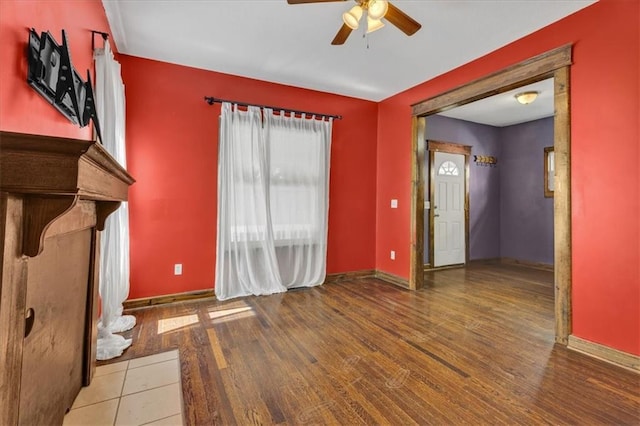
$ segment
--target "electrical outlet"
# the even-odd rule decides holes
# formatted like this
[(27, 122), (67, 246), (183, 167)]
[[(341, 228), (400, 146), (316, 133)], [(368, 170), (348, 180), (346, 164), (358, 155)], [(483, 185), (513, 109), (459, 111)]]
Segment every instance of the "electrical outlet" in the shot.
[(174, 267), (174, 275), (182, 275), (182, 264), (175, 264)]
[(391, 260), (395, 260), (395, 255), (396, 255), (395, 251), (392, 250), (390, 253), (390, 256)]
[(396, 199), (392, 199), (391, 202), (391, 208), (395, 209), (398, 208), (398, 200)]

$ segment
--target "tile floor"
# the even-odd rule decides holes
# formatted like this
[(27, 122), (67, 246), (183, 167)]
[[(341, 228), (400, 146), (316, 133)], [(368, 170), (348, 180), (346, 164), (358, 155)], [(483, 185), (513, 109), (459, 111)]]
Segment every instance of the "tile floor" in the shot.
[(183, 426), (183, 409), (180, 379), (180, 364), (177, 350), (144, 357), (97, 367), (95, 375), (90, 386), (81, 389), (70, 411), (65, 417), (63, 425), (97, 426), (102, 425), (158, 425)]

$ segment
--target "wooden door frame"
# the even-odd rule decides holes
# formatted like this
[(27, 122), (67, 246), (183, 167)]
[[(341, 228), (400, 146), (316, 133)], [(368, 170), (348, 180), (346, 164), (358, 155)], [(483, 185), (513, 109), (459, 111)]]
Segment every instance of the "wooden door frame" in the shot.
[(431, 115), (548, 78), (554, 78), (554, 142), (555, 162), (554, 215), (554, 244), (555, 338), (556, 342), (567, 345), (571, 329), (571, 216), (570, 143), (570, 70), (572, 59), (572, 44), (567, 44), (441, 94), (412, 105), (412, 158), (411, 219), (411, 246), (409, 288), (420, 289), (424, 283), (423, 270), (424, 232), (424, 167), (426, 116)]
[[(471, 153), (471, 146), (446, 142), (431, 140), (426, 141), (426, 142), (426, 149), (429, 153), (429, 239), (428, 243), (429, 249), (429, 265), (430, 269), (436, 268), (434, 260), (434, 248), (435, 244), (434, 233), (434, 214), (433, 203), (435, 192), (435, 188), (434, 184), (435, 178), (435, 169), (434, 165), (436, 152), (464, 155), (464, 181), (465, 185), (464, 192), (464, 206), (465, 224), (464, 228), (465, 236), (465, 265), (469, 260), (469, 187), (469, 171), (469, 161)], [(422, 267), (426, 268), (426, 264)]]

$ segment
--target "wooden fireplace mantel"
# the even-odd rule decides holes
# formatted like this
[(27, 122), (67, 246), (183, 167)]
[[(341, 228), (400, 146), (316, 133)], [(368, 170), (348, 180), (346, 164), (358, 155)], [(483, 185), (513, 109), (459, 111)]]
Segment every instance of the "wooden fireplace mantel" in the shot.
[(99, 230), (103, 230), (106, 217), (118, 208), (119, 202), (127, 200), (128, 187), (135, 181), (100, 144), (90, 141), (56, 138), (34, 135), (0, 132), (0, 188), (2, 192), (25, 194), (25, 214), (28, 225), (23, 240), (23, 253), (31, 258), (41, 252), (44, 233), (51, 222), (72, 208), (80, 199), (95, 200), (100, 212)]
[(135, 181), (100, 144), (91, 141), (4, 132), (0, 132), (0, 221), (2, 276), (0, 287), (0, 366), (0, 425), (61, 423), (65, 412), (71, 405), (81, 386), (89, 384), (95, 365), (95, 345), (97, 333), (97, 295), (99, 271), (99, 231), (104, 229), (106, 218), (128, 199), (128, 188)]

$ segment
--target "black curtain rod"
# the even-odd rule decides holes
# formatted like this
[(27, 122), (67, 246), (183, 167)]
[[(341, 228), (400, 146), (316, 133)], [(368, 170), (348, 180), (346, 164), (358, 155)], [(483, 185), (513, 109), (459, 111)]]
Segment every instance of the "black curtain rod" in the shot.
[(99, 31), (95, 30), (91, 30), (92, 34), (100, 34), (105, 41), (109, 36), (110, 35), (106, 32)]
[(109, 34), (105, 32), (94, 30), (90, 30), (92, 34), (92, 51), (95, 50), (95, 36), (96, 34), (100, 34), (103, 40), (105, 43), (109, 36)]
[(296, 114), (303, 114), (334, 118), (335, 119), (342, 119), (342, 115), (336, 115), (316, 113), (307, 111), (293, 110), (284, 108), (265, 105), (257, 105), (241, 102), (210, 97), (205, 96), (204, 99), (209, 105), (213, 105), (214, 103), (218, 103), (227, 102), (241, 106), (247, 107), (250, 106), (254, 106), (262, 108), (268, 108), (277, 111), (283, 110), (289, 112)]

